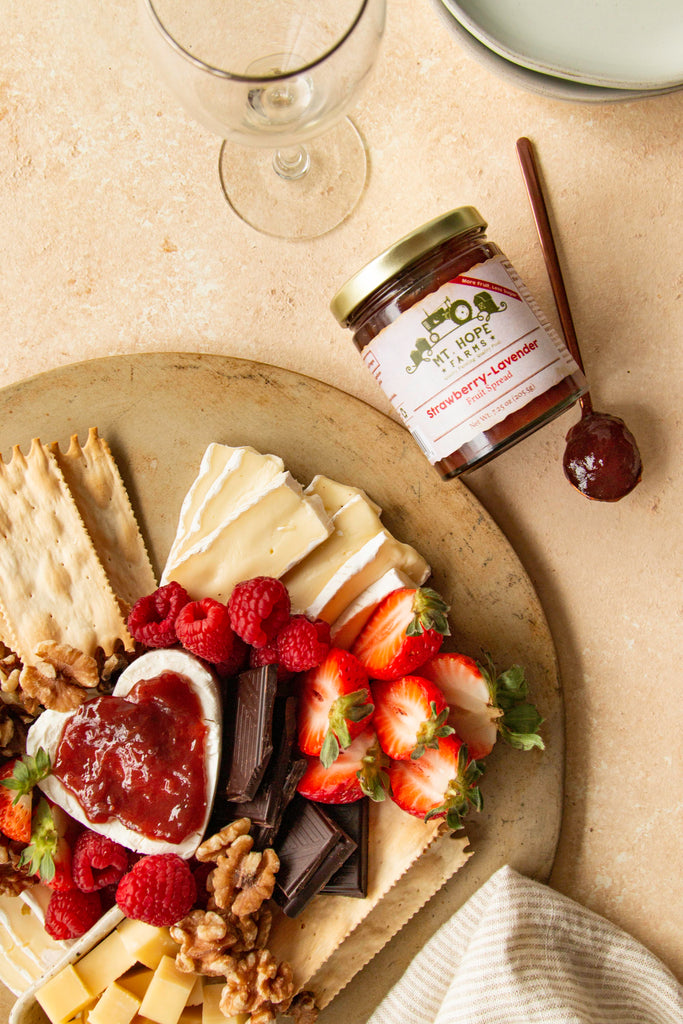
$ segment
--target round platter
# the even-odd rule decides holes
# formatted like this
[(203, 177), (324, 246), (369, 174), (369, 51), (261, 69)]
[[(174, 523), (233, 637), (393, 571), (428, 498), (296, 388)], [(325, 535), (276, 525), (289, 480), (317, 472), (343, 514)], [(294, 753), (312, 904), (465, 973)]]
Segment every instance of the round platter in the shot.
[(17, 443), (25, 452), (32, 437), (64, 446), (75, 432), (83, 442), (91, 425), (108, 441), (125, 481), (157, 572), (162, 568), (174, 534), (181, 503), (208, 443), (249, 444), (261, 451), (280, 455), (293, 475), (306, 484), (316, 472), (363, 487), (383, 508), (383, 522), (400, 539), (414, 544), (433, 566), (433, 584), (451, 604), (452, 647), (479, 658), (487, 650), (501, 669), (517, 662), (525, 666), (533, 699), (543, 715), (546, 750), (525, 753), (497, 744), (481, 783), (485, 810), (469, 819), (466, 830), (473, 853), (463, 868), (429, 899), (413, 919), (321, 1013), (320, 1024), (364, 1021), (427, 939), (503, 863), (535, 878), (547, 881), (553, 862), (561, 820), (564, 753), (562, 700), (552, 639), (535, 591), (512, 548), (490, 517), (461, 482), (442, 482), (403, 427), (366, 404), (322, 382), (271, 366), (227, 357), (194, 354), (152, 353), (73, 363), (0, 390), (0, 451), (6, 460)]

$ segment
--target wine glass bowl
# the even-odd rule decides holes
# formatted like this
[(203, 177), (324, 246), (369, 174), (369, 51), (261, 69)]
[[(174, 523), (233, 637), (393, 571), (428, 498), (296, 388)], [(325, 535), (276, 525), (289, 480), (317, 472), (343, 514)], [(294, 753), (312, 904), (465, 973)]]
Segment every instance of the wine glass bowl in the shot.
[(365, 148), (354, 126), (343, 116), (367, 79), (377, 53), (384, 26), (385, 0), (255, 0), (246, 4), (241, 0), (138, 0), (146, 46), (163, 79), (192, 117), (223, 139), (219, 171), (227, 199), (239, 215), (259, 230), (286, 237), (310, 237), (325, 232), (344, 219), (361, 194), (366, 177)]

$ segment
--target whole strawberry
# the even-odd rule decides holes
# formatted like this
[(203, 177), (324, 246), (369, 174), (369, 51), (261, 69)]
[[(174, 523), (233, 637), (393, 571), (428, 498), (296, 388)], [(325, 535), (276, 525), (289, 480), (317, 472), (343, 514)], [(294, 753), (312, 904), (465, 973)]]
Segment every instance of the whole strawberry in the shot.
[(319, 666), (305, 673), (301, 678), (298, 698), (297, 719), (299, 749), (307, 755), (319, 755), (323, 765), (328, 768), (338, 756), (365, 727), (373, 713), (374, 707), (370, 700), (370, 693), (366, 673), (357, 658), (349, 652), (333, 647)]
[(33, 787), (50, 773), (50, 757), (41, 746), (33, 757), (27, 754), (20, 758), (15, 758), (5, 763), (0, 769), (0, 831), (8, 838), (29, 844), (31, 837), (31, 825), (33, 806)]
[(260, 648), (274, 639), (282, 628), (288, 623), (290, 615), (290, 596), (285, 586), (280, 580), (266, 576), (259, 576), (237, 584), (229, 598), (228, 605), (231, 625), (234, 632), (252, 647)]
[(171, 853), (142, 856), (119, 882), (116, 893), (116, 902), (126, 916), (159, 927), (172, 926), (192, 909), (197, 897), (196, 883), (191, 870), (186, 861)]
[(448, 607), (439, 594), (429, 588), (423, 587), (418, 589), (401, 588), (386, 596), (372, 615), (352, 646), (351, 651), (363, 664), (370, 678), (382, 680), (393, 680), (416, 672), (420, 666), (439, 651), (444, 639), (450, 632), (447, 616)]
[(159, 648), (173, 646), (178, 640), (175, 628), (175, 624), (178, 613), (191, 599), (182, 586), (174, 580), (150, 594), (141, 598), (136, 602), (128, 616), (128, 629), (134, 639), (148, 647)]
[(232, 662), (235, 645), (235, 634), (231, 628), (228, 606), (210, 597), (186, 604), (180, 611), (174, 623), (178, 639), (185, 649), (212, 664), (223, 665)]
[(390, 761), (387, 769), (390, 782), (392, 799), (403, 810), (426, 821), (436, 818), (444, 818), (449, 829), (456, 830), (462, 827), (464, 817), (470, 809), (481, 810), (483, 803), (480, 791), (476, 784), (483, 771), (480, 763), (469, 758), (467, 748), (454, 734), (439, 740), (436, 750), (429, 748), (416, 760)]

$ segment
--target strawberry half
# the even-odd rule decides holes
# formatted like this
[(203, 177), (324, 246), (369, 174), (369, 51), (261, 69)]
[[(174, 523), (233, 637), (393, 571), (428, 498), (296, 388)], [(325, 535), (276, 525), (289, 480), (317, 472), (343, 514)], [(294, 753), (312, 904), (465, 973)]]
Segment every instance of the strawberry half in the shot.
[(386, 770), (388, 759), (381, 750), (374, 731), (370, 726), (356, 737), (346, 749), (342, 751), (330, 766), (325, 767), (319, 758), (309, 756), (307, 767), (297, 787), (299, 793), (306, 798), (317, 802), (337, 804), (353, 802), (367, 796), (376, 801), (384, 801), (388, 785), (388, 776)]
[(439, 739), (453, 733), (454, 729), (446, 723), (449, 712), (447, 701), (437, 685), (429, 680), (416, 675), (409, 675), (397, 680), (372, 683), (372, 694), (375, 705), (374, 725), (383, 751), (394, 760), (415, 759), (423, 755), (426, 748), (437, 749)]
[(21, 758), (15, 758), (3, 765), (0, 771), (0, 831), (9, 838), (26, 843), (30, 842), (33, 798), (32, 793), (34, 786), (50, 773), (50, 757), (41, 746), (34, 756), (26, 754)]
[(20, 866), (27, 865), (31, 873), (39, 876), (40, 880), (55, 891), (62, 892), (75, 888), (71, 870), (72, 854), (71, 845), (66, 835), (71, 831), (73, 822), (61, 808), (42, 797), (39, 802), (33, 817), (33, 825), (30, 845), (23, 850), (20, 860)]
[(319, 755), (323, 765), (328, 768), (339, 755), (364, 728), (375, 707), (369, 702), (370, 694), (367, 675), (358, 659), (347, 651), (337, 648), (332, 648), (318, 667), (307, 672), (301, 677), (297, 714), (299, 749), (307, 755)]
[(403, 588), (394, 591), (385, 597), (368, 621), (350, 649), (360, 660), (370, 677), (381, 680), (393, 680), (413, 673), (426, 661), (438, 652), (445, 636), (450, 634), (447, 616), (448, 607), (441, 597), (432, 589), (423, 587), (415, 589)]
[(422, 667), (421, 672), (442, 690), (449, 706), (448, 722), (467, 745), (472, 758), (481, 758), (490, 754), (499, 733), (512, 747), (528, 750), (537, 747), (544, 750), (544, 743), (537, 731), (543, 720), (535, 707), (527, 701), (528, 689), (523, 668), (514, 666), (498, 676), (490, 660), (487, 667), (464, 655), (453, 653), (439, 653)]
[(456, 830), (462, 827), (465, 814), (472, 808), (480, 811), (484, 803), (476, 783), (483, 771), (481, 764), (469, 758), (467, 748), (456, 736), (452, 735), (439, 740), (437, 749), (427, 749), (421, 757), (415, 760), (391, 761), (388, 768), (392, 799), (404, 811), (428, 821), (433, 817), (444, 818), (449, 829)]

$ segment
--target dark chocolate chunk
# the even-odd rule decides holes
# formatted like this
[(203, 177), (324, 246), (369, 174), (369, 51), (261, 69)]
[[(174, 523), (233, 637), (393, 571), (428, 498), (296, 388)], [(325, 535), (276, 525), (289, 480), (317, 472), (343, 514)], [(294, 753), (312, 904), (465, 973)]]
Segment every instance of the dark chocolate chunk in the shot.
[(234, 723), (234, 731), (226, 791), (227, 801), (244, 802), (253, 798), (264, 775), (272, 754), (272, 720), (277, 681), (277, 669), (270, 665), (240, 673), (237, 680), (236, 705)]
[[(237, 817), (249, 817), (253, 825), (272, 829), (279, 821), (284, 810), (283, 797), (283, 789), (292, 761), (292, 754), (296, 733), (296, 697), (282, 698), (276, 697), (272, 722), (272, 739), (274, 751), (260, 785), (252, 800), (239, 803), (234, 809)], [(294, 794), (292, 789), (288, 799)]]
[(369, 798), (365, 798), (346, 804), (326, 804), (324, 809), (356, 844), (356, 848), (338, 870), (325, 885), (321, 892), (357, 898), (367, 897), (368, 870)]
[(352, 853), (356, 845), (320, 806), (296, 795), (286, 812), (281, 832), (282, 838), (275, 848), (280, 860), (280, 867), (276, 877), (274, 898), (289, 917), (296, 917)]

